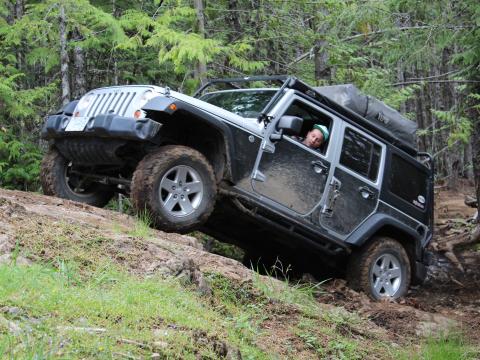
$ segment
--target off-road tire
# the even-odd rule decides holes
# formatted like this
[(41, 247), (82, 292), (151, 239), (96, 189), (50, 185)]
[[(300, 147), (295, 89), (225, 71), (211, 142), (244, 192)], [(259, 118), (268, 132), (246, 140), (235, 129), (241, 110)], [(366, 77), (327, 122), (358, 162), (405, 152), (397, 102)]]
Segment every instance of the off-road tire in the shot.
[[(411, 267), (408, 255), (404, 247), (397, 241), (388, 237), (375, 237), (370, 243), (351, 255), (349, 261), (347, 268), (347, 282), (352, 289), (362, 291), (374, 300), (378, 300), (385, 297), (395, 299), (397, 299), (405, 295), (409, 287), (411, 279)], [(391, 296), (379, 296), (373, 288), (372, 279), (372, 272), (375, 261), (384, 254), (394, 256), (399, 262), (401, 273), (401, 281), (397, 291)]]
[[(197, 228), (207, 220), (214, 208), (217, 189), (213, 168), (205, 157), (199, 152), (189, 147), (177, 145), (168, 145), (146, 155), (138, 165), (133, 175), (131, 189), (131, 198), (133, 206), (140, 213), (146, 211), (152, 218), (153, 225), (157, 228), (168, 232), (187, 233)], [(160, 192), (160, 183), (166, 174), (177, 166), (186, 166), (195, 170), (200, 177), (203, 187), (203, 194), (199, 205), (190, 215), (179, 217), (173, 216), (163, 207)]]
[(106, 186), (101, 184), (94, 184), (90, 185), (89, 193), (83, 194), (75, 192), (68, 184), (65, 174), (69, 161), (64, 157), (60, 153), (56, 148), (51, 148), (45, 155), (41, 163), (40, 180), (44, 194), (87, 204), (98, 207), (102, 207), (106, 205), (114, 195), (114, 192)]

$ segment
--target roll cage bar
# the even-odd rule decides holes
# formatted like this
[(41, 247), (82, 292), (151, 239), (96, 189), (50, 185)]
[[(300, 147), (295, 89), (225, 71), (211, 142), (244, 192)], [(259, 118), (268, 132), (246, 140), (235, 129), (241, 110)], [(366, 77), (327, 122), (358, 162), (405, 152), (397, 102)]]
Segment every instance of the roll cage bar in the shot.
[[(235, 84), (248, 82), (263, 81), (276, 82), (282, 85), (270, 100), (260, 114), (258, 118), (259, 122), (263, 121), (268, 122), (270, 120), (267, 115), (270, 110), (286, 88), (291, 88), (303, 92), (311, 97), (315, 97), (316, 91), (312, 88), (295, 77), (287, 75), (274, 75), (272, 76), (251, 76), (239, 78), (212, 79), (198, 89), (192, 96), (196, 98), (200, 96), (206, 88), (216, 84), (224, 84), (235, 89), (240, 89), (240, 87)], [(312, 93), (307, 93), (306, 91), (310, 91)]]

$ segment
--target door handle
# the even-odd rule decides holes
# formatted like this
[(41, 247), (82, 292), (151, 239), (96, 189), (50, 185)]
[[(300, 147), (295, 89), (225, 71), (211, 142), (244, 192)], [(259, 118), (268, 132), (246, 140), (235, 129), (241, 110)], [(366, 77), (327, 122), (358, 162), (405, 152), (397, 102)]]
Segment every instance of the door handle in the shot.
[(329, 169), (330, 168), (321, 161), (317, 160), (313, 161), (312, 160), (311, 164), (316, 174), (326, 174), (328, 171)]
[(360, 193), (362, 197), (362, 198), (367, 199), (373, 198), (375, 196), (375, 192), (371, 190), (368, 186), (362, 186), (358, 188), (358, 190)]

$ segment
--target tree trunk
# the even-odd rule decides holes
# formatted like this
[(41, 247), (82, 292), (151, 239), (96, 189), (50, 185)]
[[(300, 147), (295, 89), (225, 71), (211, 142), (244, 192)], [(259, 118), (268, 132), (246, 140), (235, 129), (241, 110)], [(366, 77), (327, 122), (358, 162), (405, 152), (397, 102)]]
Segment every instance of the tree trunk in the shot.
[(314, 29), (319, 35), (315, 42), (314, 49), (314, 55), (315, 75), (316, 85), (321, 85), (321, 80), (328, 80), (330, 77), (330, 75), (327, 63), (328, 61), (328, 53), (327, 48), (328, 44), (325, 39), (325, 35), (328, 30), (326, 27), (326, 22), (322, 20), (328, 16), (326, 8), (321, 8), (319, 12), (320, 18), (314, 22), (322, 24), (316, 29)]
[(227, 18), (231, 28), (235, 31), (230, 31), (228, 36), (231, 43), (237, 39), (241, 36), (242, 32), (242, 28), (240, 24), (238, 12), (238, 1), (236, 0), (229, 0), (228, 3), (228, 8), (229, 12), (227, 16)]
[(327, 45), (327, 41), (323, 39), (318, 39), (315, 44), (314, 56), (315, 72), (315, 79), (317, 85), (321, 85), (321, 80), (326, 80), (330, 78), (330, 74), (329, 73), (327, 64), (328, 58)]
[(65, 105), (70, 101), (70, 93), (69, 70), (69, 63), (67, 47), (66, 17), (64, 5), (62, 4), (60, 7), (59, 29), (60, 33), (60, 50), (61, 72), (62, 104)]
[[(85, 53), (83, 48), (77, 45), (74, 48), (74, 87), (72, 92), (74, 98), (78, 98), (86, 93), (86, 85), (85, 62)], [(81, 39), (81, 35), (76, 27), (73, 33), (73, 38), (77, 41)]]
[[(17, 49), (16, 51), (17, 65), (17, 69), (22, 70), (24, 66), (25, 62), (24, 47), (25, 45), (23, 40), (22, 43)], [(22, 0), (16, 0), (15, 5), (15, 14), (14, 16), (17, 21), (21, 19), (23, 17), (24, 13), (24, 1)]]
[[(424, 115), (422, 98), (424, 98), (424, 86), (420, 87), (418, 96), (416, 96), (414, 100), (415, 102), (414, 106), (415, 110), (417, 123), (420, 129), (428, 128), (429, 124), (426, 123), (426, 119)], [(420, 140), (420, 150), (429, 152), (434, 153), (432, 149), (430, 148), (431, 144), (429, 140), (429, 136), (427, 132), (427, 134), (423, 136)], [(412, 74), (415, 74), (415, 77), (419, 77), (420, 73), (417, 66), (415, 64), (412, 70)]]
[(474, 174), (472, 166), (472, 157), (473, 159), (472, 145), (470, 141), (469, 143), (465, 145), (464, 152), (464, 161), (465, 167), (464, 176), (468, 179), (469, 183), (475, 180)]
[(24, 1), (22, 0), (16, 0), (15, 5), (15, 17), (16, 19), (20, 19), (23, 17), (24, 11)]
[[(480, 110), (474, 108), (471, 118), (473, 122), (472, 147), (472, 156), (473, 172), (475, 183), (476, 194), (477, 200), (480, 200), (480, 119)], [(480, 210), (480, 205), (480, 201), (477, 201), (478, 205), (477, 210)], [(480, 89), (476, 89), (477, 94)], [(477, 100), (477, 105), (480, 105), (478, 102)], [(480, 215), (480, 211), (478, 212)]]
[[(196, 12), (197, 18), (198, 34), (203, 38), (205, 38), (205, 20), (204, 13), (203, 0), (194, 0), (194, 4)], [(206, 76), (207, 68), (205, 63), (198, 61), (196, 65), (195, 74), (195, 78), (200, 80), (200, 83), (203, 84), (206, 80)]]
[[(115, 50), (112, 51), (113, 71), (113, 84), (118, 86), (119, 82), (119, 77), (118, 62), (117, 55)], [(116, 1), (112, 0), (112, 15), (115, 19), (119, 19), (121, 15), (122, 15), (121, 8), (117, 7), (116, 5)]]
[[(397, 82), (405, 82), (405, 73), (403, 68), (403, 64), (401, 60), (397, 63)], [(402, 114), (405, 114), (407, 111), (407, 106), (406, 102), (402, 102), (400, 105), (400, 109), (399, 109)], [(404, 87), (402, 84), (401, 89), (405, 88)]]

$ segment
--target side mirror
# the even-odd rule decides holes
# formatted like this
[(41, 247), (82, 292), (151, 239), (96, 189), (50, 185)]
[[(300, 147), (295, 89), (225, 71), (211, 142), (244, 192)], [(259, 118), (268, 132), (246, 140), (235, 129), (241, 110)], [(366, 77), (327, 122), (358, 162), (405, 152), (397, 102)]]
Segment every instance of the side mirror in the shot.
[(282, 134), (289, 135), (296, 135), (300, 134), (302, 127), (303, 123), (303, 119), (299, 117), (295, 116), (284, 115), (280, 119), (277, 124), (276, 129), (282, 132)]

